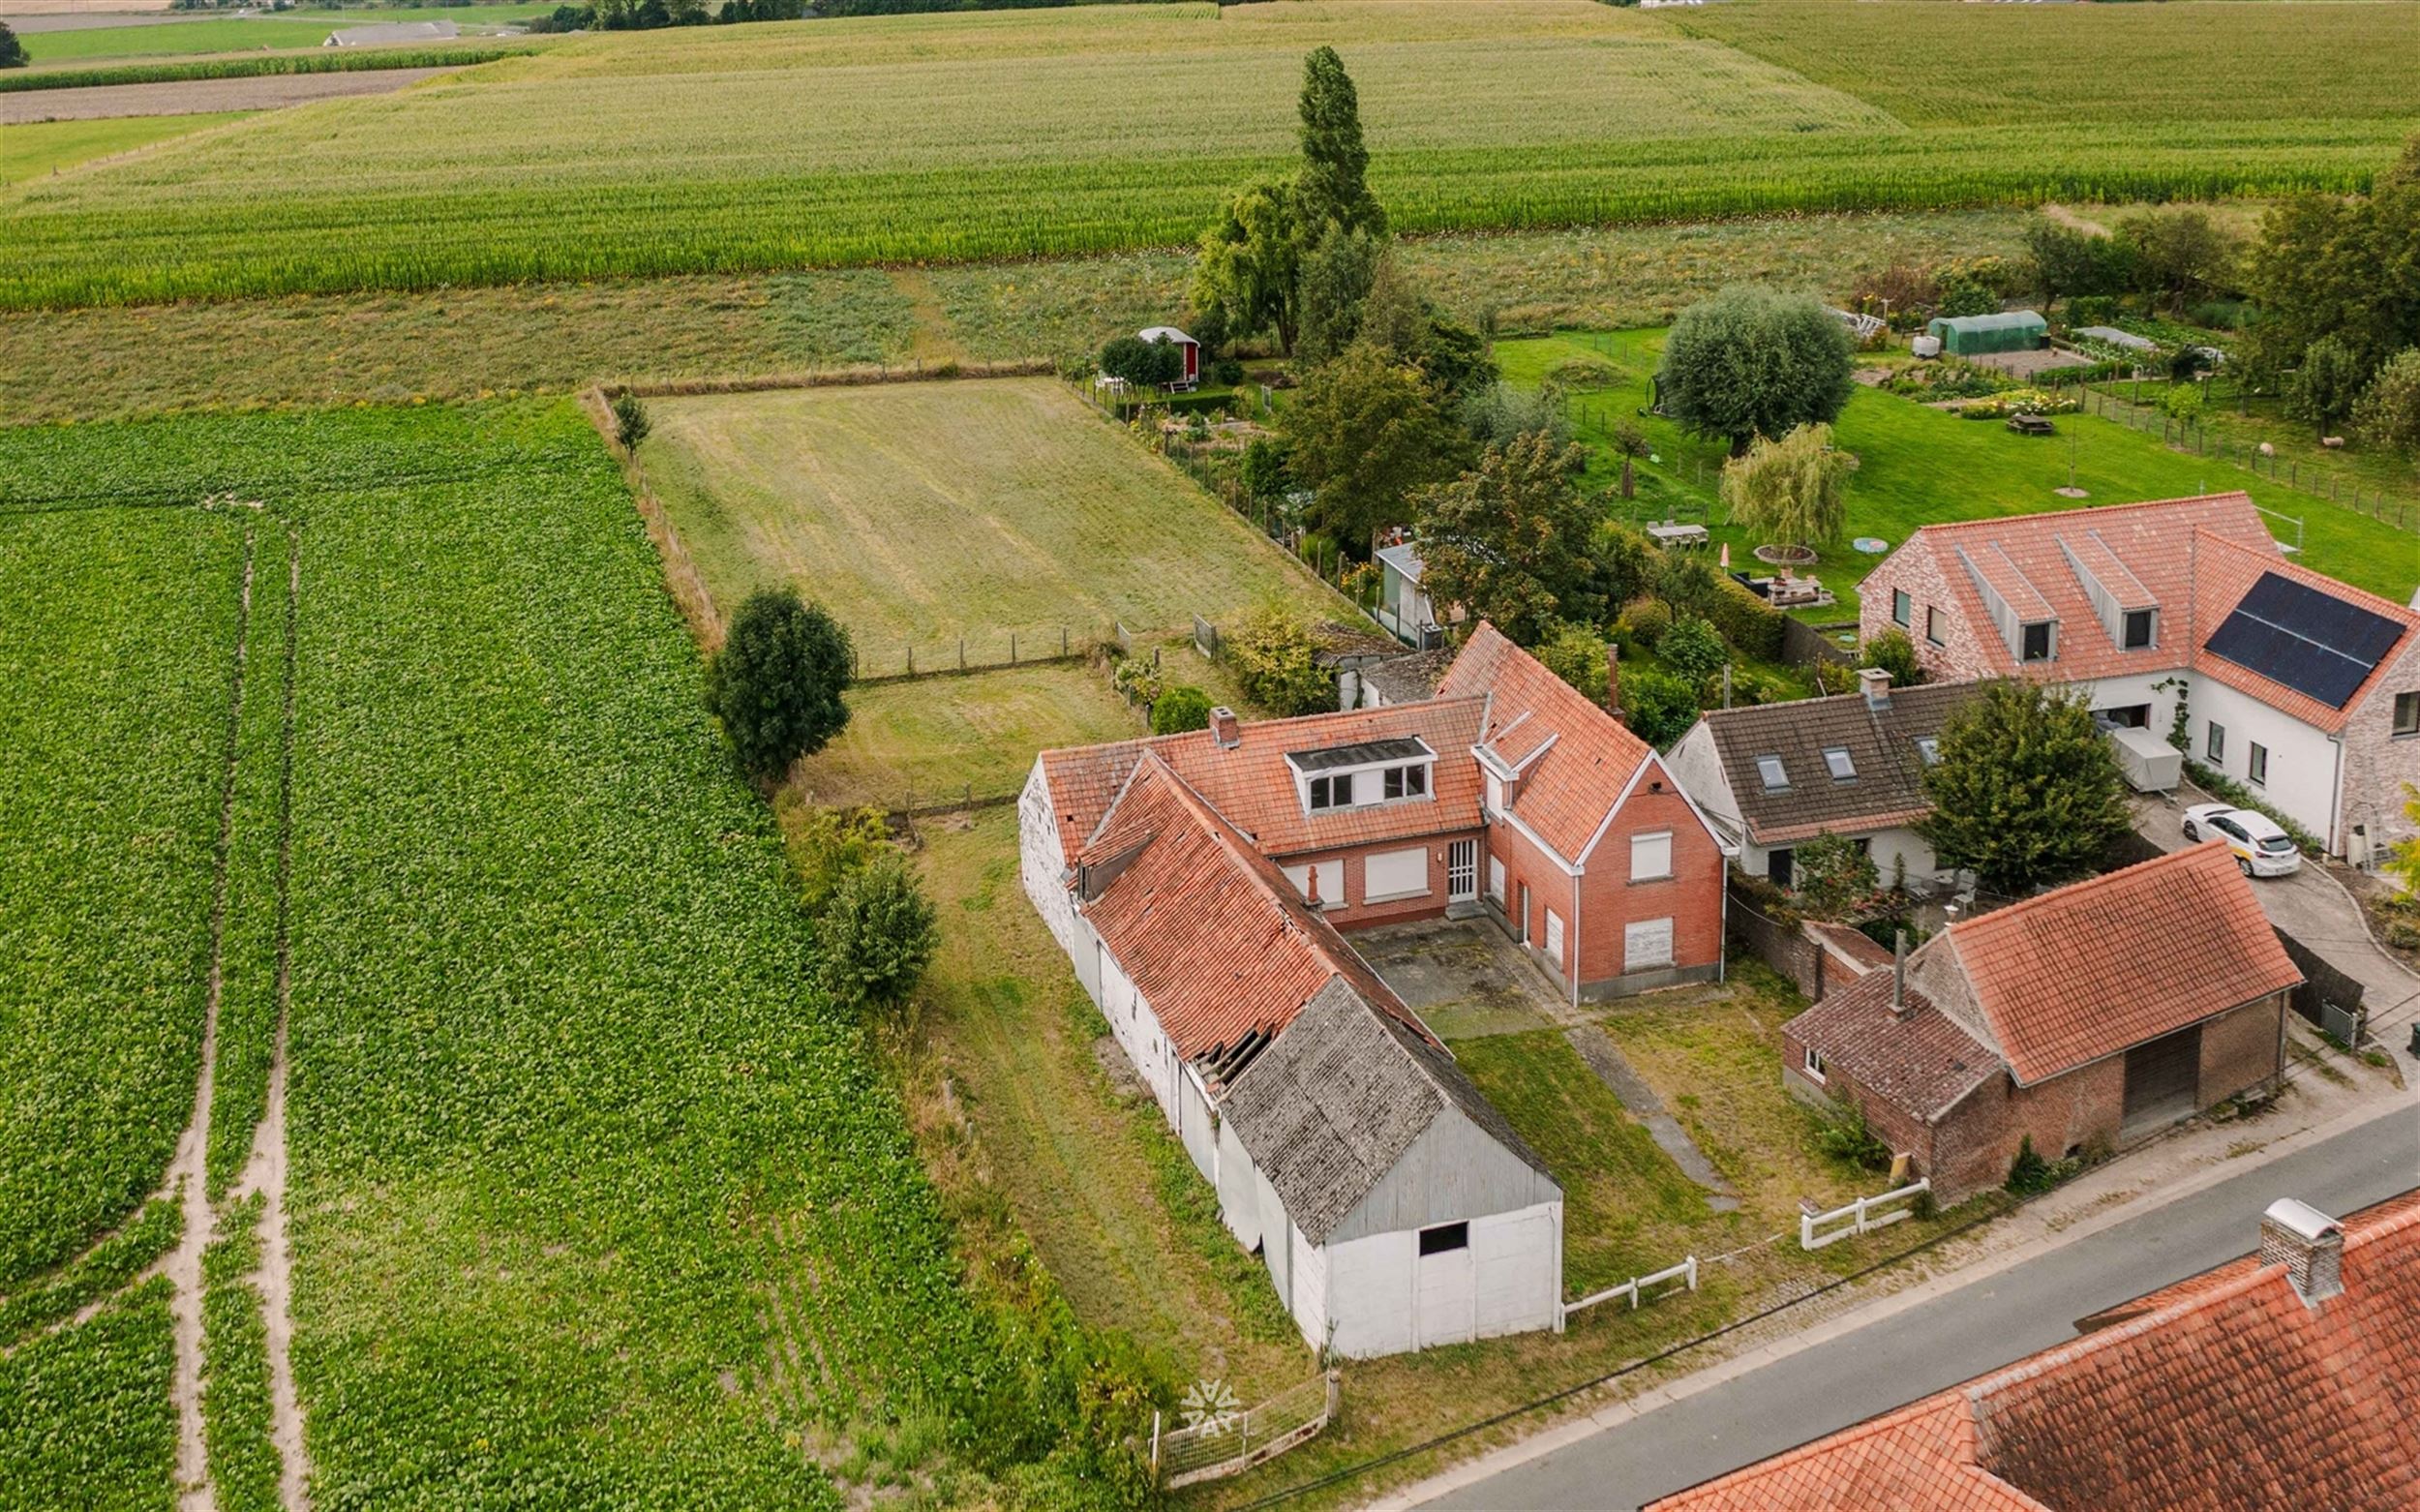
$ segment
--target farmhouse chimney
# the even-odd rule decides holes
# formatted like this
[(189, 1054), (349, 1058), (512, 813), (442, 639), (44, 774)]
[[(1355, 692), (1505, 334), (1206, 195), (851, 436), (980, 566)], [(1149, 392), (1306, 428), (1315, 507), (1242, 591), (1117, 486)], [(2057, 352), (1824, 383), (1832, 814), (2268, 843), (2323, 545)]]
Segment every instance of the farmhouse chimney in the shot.
[(1904, 1018), (1908, 1013), (1905, 992), (1906, 932), (1902, 929), (1894, 932), (1891, 997), (1891, 1008), (1895, 1017)]
[(1220, 706), (1212, 708), (1209, 716), (1209, 729), (1215, 743), (1223, 749), (1234, 749), (1240, 742), (1240, 727), (1238, 717), (1230, 708)]
[(1606, 648), (1608, 681), (1606, 704), (1609, 714), (1618, 722), (1623, 718), (1620, 705), (1618, 661), (1619, 646), (1609, 642)]
[(1887, 671), (1879, 668), (1862, 668), (1858, 674), (1861, 691), (1869, 710), (1880, 711), (1887, 708), (1890, 699), (1891, 676)]
[(2262, 1265), (2283, 1264), (2298, 1297), (2313, 1311), (2344, 1290), (2341, 1272), (2344, 1240), (2341, 1226), (2333, 1218), (2294, 1198), (2283, 1198), (2271, 1204), (2261, 1217), (2258, 1259)]

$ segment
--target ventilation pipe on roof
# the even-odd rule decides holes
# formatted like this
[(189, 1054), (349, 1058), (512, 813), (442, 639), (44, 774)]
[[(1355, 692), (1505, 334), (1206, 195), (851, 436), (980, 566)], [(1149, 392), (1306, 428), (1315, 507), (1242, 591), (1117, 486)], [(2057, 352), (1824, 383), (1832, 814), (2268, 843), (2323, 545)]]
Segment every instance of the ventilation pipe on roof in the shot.
[(2258, 1259), (2263, 1266), (2282, 1263), (2298, 1297), (2312, 1310), (2344, 1291), (2341, 1269), (2344, 1239), (2341, 1225), (2317, 1209), (2293, 1198), (2283, 1198), (2271, 1204), (2261, 1217)]
[(1878, 668), (1862, 668), (1858, 674), (1861, 691), (1868, 709), (1878, 711), (1888, 707), (1891, 677), (1888, 671)]
[(1894, 932), (1893, 959), (1892, 964), (1891, 1011), (1894, 1016), (1904, 1018), (1908, 1013), (1905, 991), (1906, 933), (1902, 928)]
[(1240, 742), (1240, 723), (1234, 711), (1225, 706), (1218, 706), (1211, 710), (1209, 715), (1209, 729), (1215, 743), (1223, 749), (1234, 749)]

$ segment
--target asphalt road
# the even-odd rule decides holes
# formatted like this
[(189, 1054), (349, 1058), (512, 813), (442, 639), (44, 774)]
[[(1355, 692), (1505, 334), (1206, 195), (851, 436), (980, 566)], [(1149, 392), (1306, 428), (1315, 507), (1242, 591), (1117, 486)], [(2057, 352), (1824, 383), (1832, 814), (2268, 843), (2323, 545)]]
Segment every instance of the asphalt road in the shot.
[(2256, 1246), (2258, 1215), (2275, 1198), (2292, 1195), (2333, 1214), (2347, 1213), (2420, 1186), (2420, 1108), (2408, 1104), (2348, 1132), (1875, 1323), (1683, 1399), (1430, 1502), (1430, 1506), (1498, 1509), (1626, 1508), (1722, 1474), (2070, 1340), (2078, 1319), (2248, 1254)]

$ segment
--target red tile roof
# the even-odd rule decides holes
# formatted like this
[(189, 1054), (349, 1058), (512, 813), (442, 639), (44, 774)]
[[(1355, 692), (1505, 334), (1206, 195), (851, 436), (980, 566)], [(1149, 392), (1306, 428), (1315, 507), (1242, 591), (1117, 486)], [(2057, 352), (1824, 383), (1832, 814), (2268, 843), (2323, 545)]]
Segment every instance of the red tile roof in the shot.
[(1076, 856), (1079, 864), (1109, 868), (1131, 854), (1132, 859), (1085, 908), (1085, 916), (1151, 1008), (1181, 1057), (1189, 1062), (1232, 1047), (1253, 1031), (1274, 1037), (1328, 982), (1341, 977), (1367, 1001), (1426, 1037), (1429, 1032), (1316, 909), (1309, 907), (1278, 869), (1207, 807), (1156, 753), (1145, 753), (1095, 836)]
[[(2339, 732), (2389, 670), (2420, 622), (2420, 614), (2280, 559), (2274, 552), (2252, 550), (2203, 530), (2196, 533), (2195, 618), (2198, 633), (2193, 669), (2327, 733)], [(2367, 610), (2405, 627), (2405, 637), (2382, 659), (2341, 710), (2199, 649), (2264, 573), (2275, 573)]]
[[(1065, 856), (1072, 862), (1144, 752), (1156, 753), (1213, 809), (1265, 855), (1284, 856), (1479, 828), (1481, 777), (1468, 753), (1477, 737), (1482, 702), (1468, 698), (1388, 706), (1382, 709), (1242, 723), (1235, 748), (1220, 747), (1208, 731), (1044, 752), (1042, 756)], [(1437, 753), (1428, 798), (1311, 815), (1301, 806), (1287, 754), (1405, 736), (1420, 737)]]
[(1905, 1018), (1891, 1009), (1891, 973), (1887, 957), (1882, 965), (1840, 989), (1831, 992), (1785, 1025), (1784, 1032), (1822, 1054), (1829, 1071), (1835, 1071), (1921, 1122), (1929, 1123), (2007, 1069), (2000, 1058), (1917, 988), (1907, 988)]
[(1484, 697), (1486, 714), (1476, 742), (1509, 766), (1523, 770), (1523, 781), (1511, 814), (1565, 859), (1576, 862), (1583, 858), (1640, 767), (1654, 754), (1647, 743), (1484, 621), (1471, 634), (1439, 687), (1440, 698)]
[[(2284, 557), (2247, 495), (2231, 493), (2188, 499), (1924, 526), (1911, 538), (1931, 552), (1990, 672), (2079, 680), (2188, 666), (2330, 734), (2341, 730), (2420, 624), (2420, 613), (2297, 565)], [(2278, 573), (2405, 626), (2405, 638), (2341, 710), (2202, 651), (2203, 645), (2265, 572)], [(2024, 619), (2046, 613), (2059, 620), (2057, 652), (2051, 661), (2020, 664), (1991, 621), (1974, 576), (1981, 575)], [(2159, 607), (2156, 646), (2121, 651), (2094, 608), (2084, 584), (2095, 580), (2121, 608)]]
[[(2035, 1084), (2302, 982), (2227, 849), (2208, 841), (1953, 924), (1911, 958), (1911, 974), (1926, 982), (1932, 998), (1957, 1011), (1959, 997), (1970, 997), (1985, 1030), (2020, 1084)], [(1965, 994), (1944, 991), (1934, 974), (1946, 969), (1964, 979)]]
[(2344, 1222), (2342, 1294), (2310, 1306), (2294, 1290), (2284, 1266), (2237, 1263), (2153, 1295), (2168, 1305), (1856, 1427), (1651, 1504), (1651, 1512), (1728, 1512), (1732, 1509), (1996, 1507), (2144, 1512), (2247, 1512), (2280, 1506), (2387, 1510), (2420, 1504), (2420, 1440), (2409, 1430), (2420, 1411), (2420, 1204), (2405, 1197)]

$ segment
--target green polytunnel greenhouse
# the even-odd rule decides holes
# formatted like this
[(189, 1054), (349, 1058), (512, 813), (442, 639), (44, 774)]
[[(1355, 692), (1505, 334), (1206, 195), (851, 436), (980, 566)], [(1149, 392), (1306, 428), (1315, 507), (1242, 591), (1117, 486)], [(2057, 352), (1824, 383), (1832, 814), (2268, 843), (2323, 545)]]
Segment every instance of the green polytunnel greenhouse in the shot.
[(1938, 318), (1928, 322), (1927, 333), (1940, 339), (1946, 353), (1964, 355), (2028, 350), (2042, 346), (2048, 327), (2043, 316), (2031, 310), (1953, 318)]

